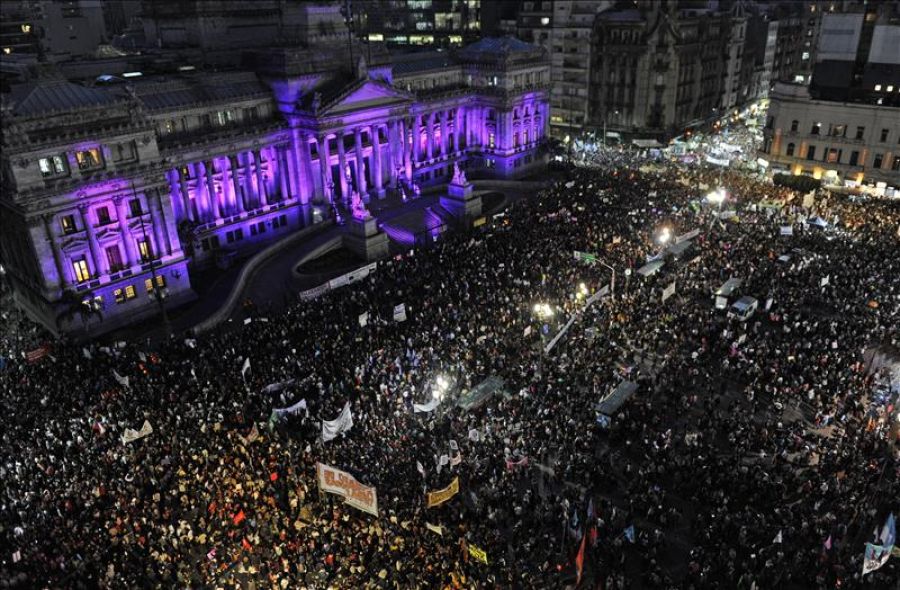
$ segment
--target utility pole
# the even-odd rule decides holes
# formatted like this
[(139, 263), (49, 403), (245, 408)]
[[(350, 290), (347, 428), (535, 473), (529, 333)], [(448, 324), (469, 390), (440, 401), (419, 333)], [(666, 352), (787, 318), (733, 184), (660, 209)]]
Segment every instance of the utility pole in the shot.
[[(163, 292), (163, 288), (157, 282), (157, 275), (155, 269), (155, 262), (153, 249), (146, 233), (144, 218), (145, 213), (141, 205), (140, 218), (140, 223), (143, 239), (146, 246), (150, 265), (152, 290), (151, 293), (159, 306), (162, 317), (165, 335), (167, 339), (171, 332), (169, 320), (166, 308), (163, 302), (164, 297)], [(133, 179), (131, 183), (133, 195), (137, 198), (137, 194)]]
[(344, 0), (344, 5), (340, 11), (344, 18), (344, 22), (347, 27), (348, 31), (349, 68), (351, 75), (353, 75), (354, 69), (353, 50), (352, 41), (354, 26), (355, 25), (352, 12), (351, 0)]

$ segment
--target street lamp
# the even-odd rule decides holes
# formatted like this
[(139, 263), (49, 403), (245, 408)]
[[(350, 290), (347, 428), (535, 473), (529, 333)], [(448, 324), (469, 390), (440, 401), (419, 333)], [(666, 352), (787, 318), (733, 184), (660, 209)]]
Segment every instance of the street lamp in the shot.
[(556, 314), (554, 310), (548, 303), (536, 303), (533, 308), (534, 316), (540, 320), (539, 335), (540, 333), (540, 348), (539, 375), (543, 375), (544, 349), (543, 343), (545, 339), (544, 328), (546, 325), (549, 329), (549, 325), (546, 322)]
[[(724, 188), (720, 187), (714, 191), (710, 192), (706, 197), (707, 201), (713, 204), (717, 204), (717, 213), (716, 217), (718, 217), (721, 211), (722, 205), (727, 198), (727, 194)], [(710, 227), (712, 223), (712, 217), (710, 220)]]
[(658, 244), (664, 247), (670, 240), (672, 236), (671, 235), (671, 229), (668, 227), (663, 227), (657, 237)]

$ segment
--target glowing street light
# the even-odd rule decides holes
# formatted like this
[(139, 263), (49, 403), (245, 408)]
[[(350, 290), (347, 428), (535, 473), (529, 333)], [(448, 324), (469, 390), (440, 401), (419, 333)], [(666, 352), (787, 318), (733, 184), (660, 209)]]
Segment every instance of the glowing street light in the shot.
[(580, 300), (586, 297), (590, 293), (585, 283), (581, 282), (578, 287), (576, 294), (576, 299)]
[(545, 303), (538, 303), (534, 305), (534, 311), (535, 315), (541, 319), (547, 319), (553, 316), (555, 312), (549, 304)]
[(722, 203), (726, 200), (727, 195), (725, 189), (721, 187), (710, 193), (706, 196), (706, 200), (721, 207)]
[(668, 243), (672, 236), (670, 228), (666, 227), (663, 227), (659, 234), (657, 238), (658, 243), (663, 246)]

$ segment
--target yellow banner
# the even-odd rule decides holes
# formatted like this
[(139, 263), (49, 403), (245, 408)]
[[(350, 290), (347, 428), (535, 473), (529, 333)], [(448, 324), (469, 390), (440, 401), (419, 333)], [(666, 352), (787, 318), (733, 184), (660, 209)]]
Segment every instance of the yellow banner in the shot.
[(455, 477), (453, 481), (450, 485), (443, 489), (427, 493), (427, 507), (430, 508), (442, 504), (451, 498), (459, 492), (459, 482), (458, 477)]
[(488, 564), (487, 556), (485, 551), (472, 544), (467, 544), (468, 551), (470, 556), (486, 565)]

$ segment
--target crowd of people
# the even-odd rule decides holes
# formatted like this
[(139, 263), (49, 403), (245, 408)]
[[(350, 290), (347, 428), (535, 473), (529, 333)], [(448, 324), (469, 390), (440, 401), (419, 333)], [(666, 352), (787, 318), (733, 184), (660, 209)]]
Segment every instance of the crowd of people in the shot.
[[(900, 206), (887, 202), (854, 203), (825, 193), (804, 206), (799, 195), (735, 174), (669, 167), (651, 172), (613, 167), (580, 170), (485, 225), (381, 263), (369, 278), (232, 329), (175, 337), (151, 349), (137, 342), (108, 347), (59, 344), (37, 363), (13, 358), (0, 373), (4, 411), (0, 441), (0, 588), (604, 588), (893, 588), (900, 579), (898, 559), (862, 577), (863, 545), (889, 512), (898, 513), (900, 474), (892, 412), (868, 395), (877, 379), (861, 359), (864, 348), (900, 346)], [(341, 469), (378, 492), (377, 518), (318, 488), (316, 463)], [(731, 276), (743, 279), (743, 292), (760, 300), (760, 311), (744, 323), (715, 308), (713, 291)], [(598, 420), (596, 404), (624, 380), (639, 388), (613, 415)], [(457, 401), (491, 376), (505, 383), (477, 407), (461, 408)], [(322, 420), (333, 420), (349, 402), (353, 425), (329, 442), (322, 439)], [(690, 248), (674, 257), (660, 236), (680, 236), (699, 229)], [(702, 189), (722, 182), (728, 193), (724, 207), (708, 207)], [(456, 482), (460, 492), (429, 509), (426, 494)], [(416, 411), (439, 386), (445, 393), (432, 411)], [(649, 277), (636, 272), (654, 257), (665, 263)], [(145, 421), (153, 431), (123, 443), (125, 429), (140, 430)], [(825, 231), (801, 222), (815, 215), (829, 221)], [(601, 264), (572, 255), (576, 251), (594, 254)], [(394, 318), (398, 304), (405, 304), (405, 322)], [(272, 413), (305, 400), (304, 409)]]

